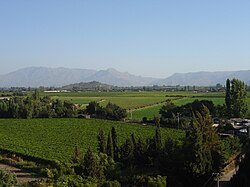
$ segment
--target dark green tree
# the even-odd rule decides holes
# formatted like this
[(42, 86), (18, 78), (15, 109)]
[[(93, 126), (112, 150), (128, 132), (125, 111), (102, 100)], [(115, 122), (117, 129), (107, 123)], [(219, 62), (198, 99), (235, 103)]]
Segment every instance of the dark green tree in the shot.
[(231, 83), (229, 79), (227, 79), (226, 82), (226, 92), (225, 99), (226, 109), (226, 113), (229, 119), (230, 118), (231, 118), (232, 109), (231, 102)]
[(131, 166), (133, 162), (134, 155), (133, 154), (134, 149), (132, 141), (130, 138), (127, 138), (124, 144), (122, 144), (120, 152), (120, 159), (122, 163), (126, 166)]
[(107, 119), (116, 120), (120, 120), (124, 119), (127, 115), (126, 109), (124, 109), (115, 104), (113, 104), (109, 102), (105, 108), (106, 116)]
[(106, 153), (106, 149), (107, 145), (106, 144), (105, 135), (103, 129), (100, 129), (99, 132), (97, 139), (98, 137), (98, 149), (99, 153)]
[(90, 102), (86, 108), (86, 113), (90, 115), (96, 115), (97, 111), (100, 106), (98, 105), (100, 104), (95, 101), (91, 101), (93, 102)]
[(147, 153), (147, 145), (142, 139), (138, 138), (138, 139), (134, 144), (133, 142), (134, 146), (134, 152), (133, 150), (134, 158), (134, 164), (141, 167), (145, 167), (146, 164), (148, 164)]
[(114, 159), (116, 162), (119, 158), (119, 153), (118, 140), (116, 130), (114, 127), (112, 127), (111, 132), (112, 141), (113, 145)]
[(148, 164), (152, 164), (155, 165), (155, 161), (159, 160), (160, 155), (162, 150), (162, 143), (160, 129), (159, 127), (156, 127), (155, 134), (153, 138), (147, 140), (148, 146), (147, 153), (149, 161), (150, 159), (151, 161), (152, 162)]
[(108, 156), (110, 156), (113, 160), (114, 156), (113, 143), (112, 138), (110, 133), (108, 134), (107, 147), (106, 152)]
[(83, 177), (87, 177), (98, 178), (100, 173), (100, 170), (97, 157), (92, 151), (90, 148), (89, 148), (85, 154), (84, 157), (82, 165), (83, 172), (82, 173)]
[(215, 130), (212, 126), (212, 120), (209, 111), (207, 107), (203, 106), (203, 108), (200, 112), (196, 112), (191, 123), (191, 130), (186, 132), (186, 137), (184, 147), (184, 151), (186, 150), (188, 152), (185, 163), (185, 167), (191, 181), (189, 182), (193, 182), (194, 186), (199, 186), (205, 180), (207, 176), (210, 176), (213, 170), (213, 162), (212, 152), (217, 150), (218, 142), (218, 136)]

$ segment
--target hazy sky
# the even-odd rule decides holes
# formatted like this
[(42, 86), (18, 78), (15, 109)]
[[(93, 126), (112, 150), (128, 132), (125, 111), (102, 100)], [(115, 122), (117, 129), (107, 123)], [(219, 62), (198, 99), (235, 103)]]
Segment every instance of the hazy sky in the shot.
[(35, 0), (0, 0), (0, 75), (17, 69), (30, 66), (65, 67), (91, 69), (106, 69), (111, 67), (123, 72), (127, 71), (133, 74), (156, 77), (166, 77), (176, 72), (209, 71), (238, 70), (250, 69), (250, 0), (244, 0), (142, 0)]

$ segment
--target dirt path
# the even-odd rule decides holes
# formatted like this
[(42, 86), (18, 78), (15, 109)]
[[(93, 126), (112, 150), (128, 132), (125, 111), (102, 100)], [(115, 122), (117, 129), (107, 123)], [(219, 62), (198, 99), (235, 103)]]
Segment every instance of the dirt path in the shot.
[(15, 174), (17, 178), (17, 182), (20, 183), (24, 183), (33, 181), (43, 179), (40, 177), (27, 172), (15, 167), (0, 163), (0, 170), (6, 170), (11, 172)]

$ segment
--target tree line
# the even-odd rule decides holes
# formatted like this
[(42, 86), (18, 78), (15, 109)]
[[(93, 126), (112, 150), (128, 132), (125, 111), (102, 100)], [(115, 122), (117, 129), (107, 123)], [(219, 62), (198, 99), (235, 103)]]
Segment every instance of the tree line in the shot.
[(47, 96), (43, 97), (40, 97), (39, 92), (37, 89), (31, 96), (23, 97), (12, 97), (8, 99), (2, 100), (0, 102), (0, 118), (67, 118), (74, 117), (76, 114), (76, 108), (74, 104), (72, 102), (68, 101), (62, 101), (58, 99), (51, 99), (51, 98)]
[(126, 109), (124, 109), (115, 104), (113, 104), (109, 102), (105, 107), (100, 106), (99, 102), (93, 101), (89, 103), (84, 112), (85, 113), (89, 115), (94, 118), (104, 119), (117, 120), (121, 120), (126, 118), (127, 114), (127, 113)]
[(66, 100), (54, 99), (48, 96), (40, 97), (39, 89), (34, 92), (31, 96), (24, 96), (22, 97), (18, 96), (7, 98), (0, 100), (0, 118), (26, 118), (24, 119), (31, 118), (67, 118), (80, 117), (84, 114), (90, 115), (91, 117), (96, 118), (114, 120), (120, 120), (124, 119), (127, 115), (126, 110), (122, 108), (115, 104), (109, 103), (104, 107), (100, 106), (98, 102), (90, 102), (86, 108), (87, 109), (80, 109), (74, 104), (70, 101)]

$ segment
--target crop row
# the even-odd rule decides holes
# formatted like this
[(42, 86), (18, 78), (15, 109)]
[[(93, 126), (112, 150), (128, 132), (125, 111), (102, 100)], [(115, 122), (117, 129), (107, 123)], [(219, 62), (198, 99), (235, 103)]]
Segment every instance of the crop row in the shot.
[[(100, 128), (102, 128), (107, 133), (113, 126), (116, 128), (118, 136), (118, 140), (120, 144), (134, 132), (137, 137), (147, 138), (153, 136), (155, 128), (151, 126), (147, 126), (131, 124), (127, 124), (120, 122), (107, 121), (103, 120), (85, 119), (13, 119), (0, 119), (0, 148), (24, 154), (31, 156), (48, 160), (52, 160), (69, 161), (72, 155), (72, 152), (76, 144), (80, 147), (84, 153), (90, 146), (95, 152), (97, 149), (97, 135)], [(172, 138), (181, 142), (184, 136), (184, 132), (180, 130), (162, 128), (161, 130), (163, 139)]]

